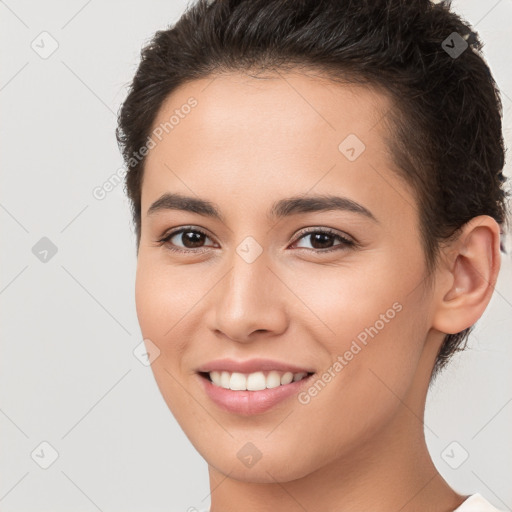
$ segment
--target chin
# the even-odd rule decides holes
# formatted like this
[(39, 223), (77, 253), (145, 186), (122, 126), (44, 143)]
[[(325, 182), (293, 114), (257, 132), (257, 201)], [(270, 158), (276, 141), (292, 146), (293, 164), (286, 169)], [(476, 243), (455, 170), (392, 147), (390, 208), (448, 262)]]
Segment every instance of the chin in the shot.
[[(288, 450), (284, 450), (282, 445), (274, 449), (268, 444), (260, 458), (244, 462), (245, 454), (251, 450), (241, 451), (237, 446), (236, 450), (230, 446), (199, 446), (195, 444), (196, 449), (209, 465), (222, 474), (239, 481), (250, 483), (264, 483), (287, 482), (299, 479), (308, 475), (321, 467), (325, 464), (325, 460), (314, 461), (306, 458), (307, 454), (302, 453), (297, 458), (297, 449), (290, 446)], [(232, 454), (234, 455), (227, 458), (226, 454)]]
[(267, 465), (260, 461), (253, 468), (244, 468), (235, 463), (234, 466), (232, 461), (227, 461), (223, 464), (214, 466), (216, 470), (225, 475), (229, 475), (230, 478), (243, 482), (265, 484), (278, 482), (283, 483), (296, 480), (306, 476), (311, 473), (311, 470), (303, 469), (303, 471), (297, 471), (297, 468), (290, 468), (290, 459), (287, 461), (271, 463), (267, 461)]

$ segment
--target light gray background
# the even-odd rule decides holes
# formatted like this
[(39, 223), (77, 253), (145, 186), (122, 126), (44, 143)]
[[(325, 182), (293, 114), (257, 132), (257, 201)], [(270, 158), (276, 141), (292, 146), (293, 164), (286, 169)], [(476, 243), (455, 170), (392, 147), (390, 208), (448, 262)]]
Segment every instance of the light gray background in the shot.
[[(189, 507), (208, 508), (210, 500), (206, 464), (195, 451), (166, 407), (150, 371), (132, 353), (141, 340), (134, 303), (135, 247), (128, 204), (120, 184), (100, 202), (91, 193), (123, 165), (115, 140), (116, 113), (138, 63), (140, 48), (156, 31), (177, 20), (187, 4), (183, 1), (67, 1), (25, 2), (9, 0), (0, 2), (0, 39), (2, 46), (0, 77), (2, 183), (0, 199), (2, 246), (0, 297), (2, 340), (0, 366), (0, 414), (1, 442), (0, 510), (4, 512), (61, 511), (186, 511)], [(435, 384), (428, 402), (425, 433), (436, 465), (451, 485), (461, 493), (479, 492), (502, 510), (512, 510), (511, 468), (512, 464), (512, 371), (512, 264), (510, 255), (503, 257), (499, 283), (490, 305), (471, 338), (471, 348), (456, 360)], [(453, 3), (454, 9), (473, 24), (485, 42), (485, 54), (504, 97), (506, 144), (510, 147), (512, 76), (510, 63), (512, 0), (493, 1), (463, 0)], [(44, 264), (33, 254), (32, 247), (43, 237), (49, 238), (59, 251)], [(31, 48), (32, 41), (49, 51), (51, 40), (39, 34), (46, 30), (58, 43), (58, 49), (45, 60)], [(52, 455), (44, 440), (58, 452), (58, 458), (47, 470), (39, 466)], [(451, 468), (462, 460), (465, 450), (470, 456), (456, 469)], [(510, 157), (506, 172), (510, 177)]]

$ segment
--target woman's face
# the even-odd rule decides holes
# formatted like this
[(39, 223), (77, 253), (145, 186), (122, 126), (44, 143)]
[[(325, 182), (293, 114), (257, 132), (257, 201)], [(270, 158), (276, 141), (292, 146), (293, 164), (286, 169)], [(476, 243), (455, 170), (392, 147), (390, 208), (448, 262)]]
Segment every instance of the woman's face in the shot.
[[(142, 189), (141, 235), (136, 282), (136, 304), (141, 331), (151, 352), (154, 344), (160, 351), (151, 368), (165, 401), (192, 443), (212, 467), (237, 479), (257, 482), (286, 481), (301, 477), (337, 459), (348, 459), (364, 447), (369, 451), (385, 441), (391, 426), (405, 425), (403, 402), (421, 418), (421, 403), (435, 355), (437, 331), (431, 330), (432, 296), (424, 288), (425, 269), (415, 198), (393, 171), (391, 157), (385, 145), (383, 117), (391, 106), (385, 97), (363, 87), (338, 85), (297, 74), (274, 75), (266, 80), (234, 74), (190, 82), (173, 93), (163, 105), (154, 124)], [(216, 385), (199, 372), (215, 369)], [(289, 371), (296, 380), (306, 371), (309, 376), (289, 383)], [(247, 382), (258, 390), (225, 389), (247, 387)], [(159, 242), (171, 232), (186, 229)], [(175, 196), (158, 202), (166, 194)]]

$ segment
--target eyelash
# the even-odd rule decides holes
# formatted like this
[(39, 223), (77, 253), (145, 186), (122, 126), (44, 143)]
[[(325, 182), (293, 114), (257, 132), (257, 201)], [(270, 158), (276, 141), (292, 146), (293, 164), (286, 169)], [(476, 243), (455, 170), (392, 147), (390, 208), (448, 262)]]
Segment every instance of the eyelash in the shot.
[[(299, 235), (293, 243), (294, 244), (311, 234), (324, 234), (332, 236), (343, 242), (333, 247), (326, 249), (318, 249), (298, 248), (311, 252), (311, 251), (317, 254), (322, 254), (357, 246), (356, 242), (343, 236), (329, 228), (309, 228), (299, 232)], [(157, 241), (160, 245), (166, 244), (168, 249), (174, 252), (190, 254), (191, 253), (200, 254), (207, 251), (209, 248), (187, 249), (179, 248), (170, 244), (169, 242), (175, 235), (186, 232), (196, 232), (210, 238), (208, 234), (200, 229), (190, 226), (188, 227), (183, 227), (170, 232)]]

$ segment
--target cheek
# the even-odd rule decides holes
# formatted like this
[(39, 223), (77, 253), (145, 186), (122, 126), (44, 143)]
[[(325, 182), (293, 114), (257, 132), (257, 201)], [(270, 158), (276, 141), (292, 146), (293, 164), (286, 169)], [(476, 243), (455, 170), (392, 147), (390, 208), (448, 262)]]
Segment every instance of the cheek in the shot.
[(183, 330), (186, 326), (187, 312), (191, 307), (191, 299), (186, 297), (188, 288), (186, 283), (182, 282), (178, 272), (174, 271), (172, 277), (170, 267), (159, 265), (153, 260), (141, 254), (138, 259), (135, 287), (135, 297), (137, 316), (143, 338), (150, 340), (160, 351), (158, 357), (152, 362), (151, 367), (155, 380), (168, 407), (173, 412), (187, 409), (183, 395), (182, 356), (186, 349), (187, 341), (191, 337)]
[(157, 342), (164, 333), (163, 322), (166, 310), (172, 311), (167, 303), (168, 299), (164, 293), (165, 285), (162, 279), (158, 278), (156, 269), (147, 263), (143, 255), (139, 255), (137, 266), (135, 285), (135, 299), (137, 315), (142, 334), (144, 338), (149, 338), (158, 345)]
[(141, 252), (138, 259), (135, 286), (135, 295), (136, 309), (139, 323), (143, 336), (151, 339), (158, 345), (171, 338), (178, 338), (178, 345), (174, 341), (172, 346), (179, 347), (179, 336), (175, 334), (180, 332), (186, 322), (181, 323), (180, 319), (184, 318), (198, 299), (202, 290), (193, 284), (198, 281), (190, 277), (184, 269), (178, 271), (172, 267), (164, 265), (155, 258), (150, 258)]
[(402, 271), (403, 267), (386, 262), (382, 266), (377, 264), (360, 272), (353, 267), (323, 274), (319, 271), (305, 279), (307, 303), (327, 327), (320, 325), (315, 331), (315, 337), (331, 358), (323, 369), (316, 387), (307, 389), (302, 401), (311, 412), (311, 417), (320, 418), (317, 427), (321, 429), (321, 423), (334, 424), (345, 433), (340, 438), (348, 439), (356, 432), (362, 433), (366, 429), (375, 428), (393, 413), (406, 394), (414, 379), (428, 327), (424, 312), (428, 307), (420, 286), (414, 289), (416, 284), (421, 282), (421, 265), (417, 265), (413, 271)]
[(148, 339), (158, 347), (160, 354), (151, 364), (151, 369), (160, 392), (169, 409), (186, 432), (193, 430), (193, 419), (198, 413), (191, 405), (190, 398), (185, 391), (186, 387), (180, 367), (183, 354), (186, 348), (186, 340), (190, 338), (184, 330), (187, 324), (185, 316), (194, 303), (194, 298), (190, 296), (188, 283), (181, 277), (182, 273), (160, 264), (140, 251), (138, 260), (135, 285), (135, 297), (138, 320), (143, 338)]
[[(363, 344), (374, 338), (386, 338), (388, 333), (394, 330), (403, 318), (410, 315), (409, 306), (405, 315), (402, 310), (410, 303), (422, 308), (414, 295), (409, 293), (413, 287), (411, 283), (420, 282), (422, 269), (418, 266), (412, 271), (404, 272), (395, 268), (402, 268), (392, 257), (380, 258), (374, 254), (368, 254), (358, 259), (354, 259), (336, 267), (318, 266), (309, 265), (307, 269), (293, 268), (280, 272), (286, 282), (293, 283), (294, 295), (287, 293), (287, 300), (294, 304), (291, 321), (301, 320), (309, 328), (315, 328), (314, 337), (326, 347), (331, 354), (344, 352), (349, 349), (352, 340), (358, 340)], [(396, 331), (393, 337), (399, 338)]]

